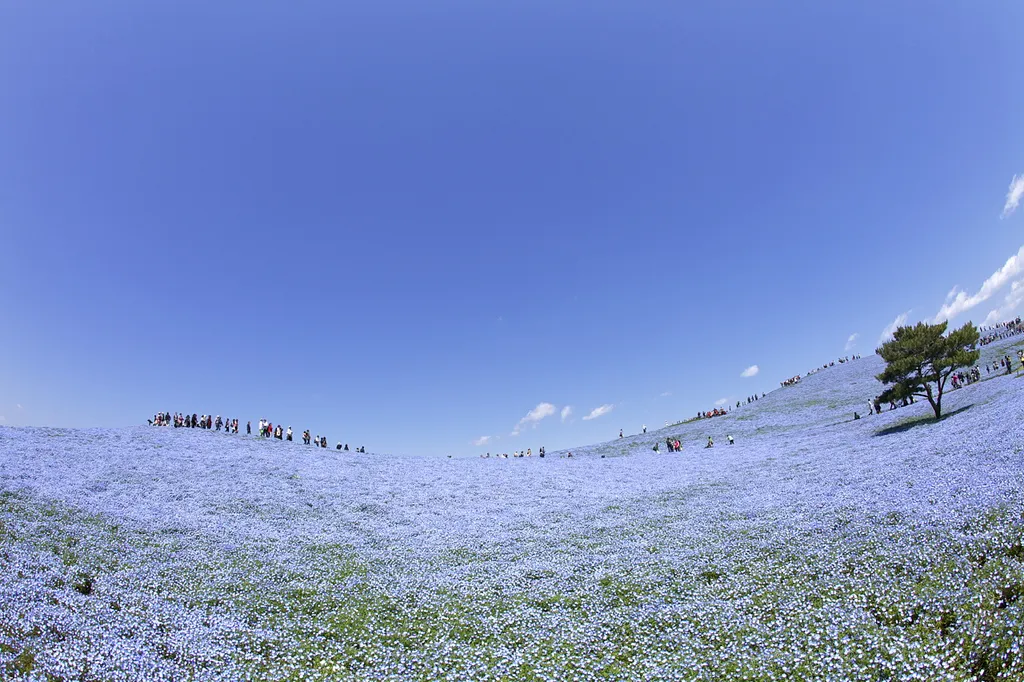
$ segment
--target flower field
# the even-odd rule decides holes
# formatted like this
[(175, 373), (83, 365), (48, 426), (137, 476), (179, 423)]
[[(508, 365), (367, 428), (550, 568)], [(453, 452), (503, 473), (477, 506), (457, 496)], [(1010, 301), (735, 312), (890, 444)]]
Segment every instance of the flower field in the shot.
[[(1024, 681), (1024, 378), (982, 373), (983, 381), (947, 394), (939, 423), (925, 402), (853, 421), (880, 388), (874, 377), (882, 363), (872, 356), (822, 371), (723, 416), (540, 458), (488, 460), (362, 455), (201, 430), (141, 427), (129, 429), (0, 428), (0, 678), (34, 680), (947, 680)], [(669, 434), (684, 442), (681, 453), (651, 452)], [(1012, 350), (1013, 342), (985, 347), (981, 364)]]

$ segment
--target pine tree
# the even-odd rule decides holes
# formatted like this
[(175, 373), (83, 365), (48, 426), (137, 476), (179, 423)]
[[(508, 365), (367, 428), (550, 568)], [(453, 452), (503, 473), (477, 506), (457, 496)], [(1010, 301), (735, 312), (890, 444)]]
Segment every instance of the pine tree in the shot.
[(924, 397), (930, 402), (937, 420), (941, 415), (941, 399), (946, 382), (957, 369), (972, 366), (978, 361), (981, 352), (976, 349), (979, 338), (978, 329), (970, 322), (944, 337), (948, 322), (931, 325), (921, 322), (914, 326), (899, 327), (894, 333), (893, 340), (886, 342), (876, 351), (887, 364), (886, 369), (876, 377), (885, 385), (889, 386), (878, 399), (884, 402), (898, 400), (912, 396)]

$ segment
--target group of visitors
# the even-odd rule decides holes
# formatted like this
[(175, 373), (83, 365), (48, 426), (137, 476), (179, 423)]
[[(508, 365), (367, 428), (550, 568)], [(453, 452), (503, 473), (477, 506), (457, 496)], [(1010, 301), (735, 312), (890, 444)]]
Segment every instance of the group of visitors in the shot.
[[(666, 437), (665, 442), (666, 448), (668, 452), (681, 452), (682, 448), (682, 444), (679, 438)], [(704, 449), (713, 448), (714, 446), (714, 442), (712, 437), (708, 435), (708, 439)], [(661, 453), (660, 442), (655, 442), (652, 450), (656, 453)], [(731, 446), (735, 443), (734, 438), (730, 435), (726, 435), (727, 441)]]
[[(991, 364), (991, 369), (989, 369), (989, 365), (986, 365), (986, 369), (990, 372), (1005, 370), (1005, 374), (1010, 374), (1012, 371), (1012, 360), (1009, 355), (1005, 355), (999, 360), (998, 369), (994, 360)], [(1018, 360), (1021, 365), (1021, 369), (1024, 370), (1024, 349), (1018, 351)]]
[[(265, 438), (274, 438), (278, 440), (284, 440), (293, 441), (293, 436), (292, 428), (288, 426), (286, 432), (280, 424), (275, 426), (268, 420), (261, 418), (258, 423), (259, 436)], [(247, 433), (251, 434), (251, 421), (247, 425)]]
[(1000, 340), (1019, 334), (1024, 333), (1024, 326), (1019, 316), (1015, 319), (1001, 323), (992, 327), (984, 327), (979, 329), (979, 331), (987, 332), (985, 336), (981, 337), (979, 340), (980, 345), (984, 346), (994, 342)]
[[(916, 403), (915, 395), (910, 395), (901, 399), (897, 405), (896, 400), (890, 400), (888, 404), (888, 410), (890, 411)], [(874, 413), (879, 415), (882, 410), (882, 401), (877, 397), (868, 401), (869, 410), (868, 414)], [(859, 415), (855, 413), (855, 419), (859, 419)]]
[[(173, 413), (161, 412), (155, 414), (153, 418), (147, 420), (150, 425), (157, 426), (168, 426), (172, 425), (176, 428), (192, 428), (211, 429), (235, 434), (239, 433), (239, 422), (238, 418), (224, 419), (220, 416)], [(262, 438), (271, 438), (284, 441), (293, 441), (293, 431), (291, 425), (286, 428), (279, 424), (275, 425), (268, 420), (261, 418), (258, 422), (258, 436)], [(327, 448), (327, 437), (318, 435), (313, 439), (308, 429), (303, 432), (303, 440), (306, 445), (312, 444), (322, 448)], [(335, 450), (349, 452), (349, 445), (338, 442)], [(246, 435), (252, 435), (252, 424), (250, 420), (246, 425)], [(355, 449), (355, 453), (365, 453), (365, 447), (361, 446)]]
[[(746, 402), (748, 404), (758, 400), (759, 396), (755, 394), (747, 397)], [(741, 405), (741, 401), (737, 401), (736, 406), (738, 409)], [(766, 393), (762, 393), (760, 397), (765, 397)]]
[(857, 354), (853, 355), (840, 357), (836, 360), (825, 363), (819, 367), (814, 368), (810, 370), (803, 375), (796, 375), (780, 382), (780, 387), (785, 387), (794, 385), (800, 382), (803, 377), (810, 376), (820, 371), (833, 367), (838, 363), (845, 364), (856, 360), (861, 359), (862, 355)]
[[(494, 458), (500, 458), (504, 459), (513, 458), (518, 458), (533, 457), (532, 448), (528, 448), (524, 451), (516, 451), (511, 456), (507, 453), (494, 454)], [(545, 447), (541, 446), (537, 454), (540, 458), (544, 458), (546, 455)], [(481, 458), (487, 459), (492, 457), (491, 453), (487, 452), (486, 454), (481, 455)], [(572, 456), (570, 452), (569, 456)]]
[(962, 370), (951, 374), (951, 384), (953, 389), (957, 389), (963, 386), (971, 384), (981, 380), (981, 371), (979, 367), (973, 367), (965, 371)]
[(713, 409), (705, 412), (698, 412), (696, 418), (699, 419), (706, 418), (710, 418), (718, 416), (723, 416), (727, 414), (728, 410), (724, 408), (719, 408), (717, 407)]
[[(665, 441), (667, 450), (670, 452), (677, 452), (681, 451), (682, 447), (681, 441), (677, 438), (673, 439), (667, 436)], [(659, 442), (655, 442), (653, 449), (656, 453), (660, 452), (659, 446)]]
[(220, 416), (194, 414), (190, 415), (177, 413), (160, 412), (155, 414), (153, 419), (146, 420), (153, 426), (172, 426), (176, 428), (194, 428), (222, 430), (226, 433), (238, 433), (239, 423), (237, 419), (224, 419)]

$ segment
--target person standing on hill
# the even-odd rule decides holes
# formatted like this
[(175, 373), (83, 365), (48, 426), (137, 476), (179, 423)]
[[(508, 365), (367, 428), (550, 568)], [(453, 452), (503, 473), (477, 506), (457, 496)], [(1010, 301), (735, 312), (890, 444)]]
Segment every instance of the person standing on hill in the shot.
[(869, 399), (867, 402), (869, 407), (868, 412), (869, 416), (873, 411), (874, 405), (873, 401)]
[(286, 436), (286, 440), (290, 442), (293, 440), (293, 433), (292, 428), (290, 425), (287, 429)]
[(620, 429), (619, 438), (623, 438), (623, 431), (624, 430)]

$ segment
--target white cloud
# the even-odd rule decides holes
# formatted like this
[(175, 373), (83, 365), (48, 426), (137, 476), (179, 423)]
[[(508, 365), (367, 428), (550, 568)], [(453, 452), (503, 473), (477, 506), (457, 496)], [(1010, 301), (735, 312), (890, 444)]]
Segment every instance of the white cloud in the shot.
[(907, 312), (899, 314), (891, 323), (884, 328), (879, 338), (878, 344), (882, 344), (891, 339), (895, 330), (905, 324), (911, 311), (907, 311)]
[(609, 413), (614, 409), (614, 405), (610, 404), (604, 404), (592, 410), (588, 415), (583, 417), (583, 420), (592, 420)]
[(542, 402), (524, 416), (516, 425), (511, 435), (518, 435), (524, 427), (531, 424), (535, 426), (538, 422), (547, 417), (555, 414), (557, 408), (552, 403)]
[(731, 400), (730, 398), (722, 398), (716, 401), (715, 400), (715, 405), (718, 406), (722, 406), (732, 401)]
[(1001, 218), (1005, 219), (1014, 213), (1024, 195), (1024, 174), (1014, 176), (1009, 186)]
[(661, 393), (659, 397), (668, 397), (672, 395), (672, 392), (668, 391)]
[(567, 405), (561, 411), (561, 420), (563, 423), (572, 415), (573, 409), (571, 406)]
[(491, 440), (491, 436), (482, 436), (471, 442), (475, 446), (482, 446), (486, 444)]
[(1024, 270), (1024, 246), (1022, 246), (1016, 254), (1007, 259), (1003, 266), (987, 278), (976, 294), (969, 296), (963, 291), (958, 291), (951, 297), (947, 295), (947, 300), (941, 307), (934, 319), (935, 323), (951, 319), (958, 315), (971, 309), (988, 299), (1008, 282)]
[(752, 365), (743, 371), (740, 376), (743, 378), (748, 378), (756, 376), (760, 372), (758, 365), (754, 364), (756, 365)]
[(1024, 303), (1024, 279), (1015, 281), (1011, 285), (1011, 289), (1005, 298), (1003, 304), (998, 308), (991, 311), (981, 325), (985, 326), (994, 325), (1006, 321), (1011, 318), (1021, 304)]
[(23, 409), (22, 405), (21, 404), (17, 404), (17, 409)]
[(844, 348), (846, 352), (847, 352), (853, 349), (859, 336), (859, 333), (854, 333), (849, 336)]

